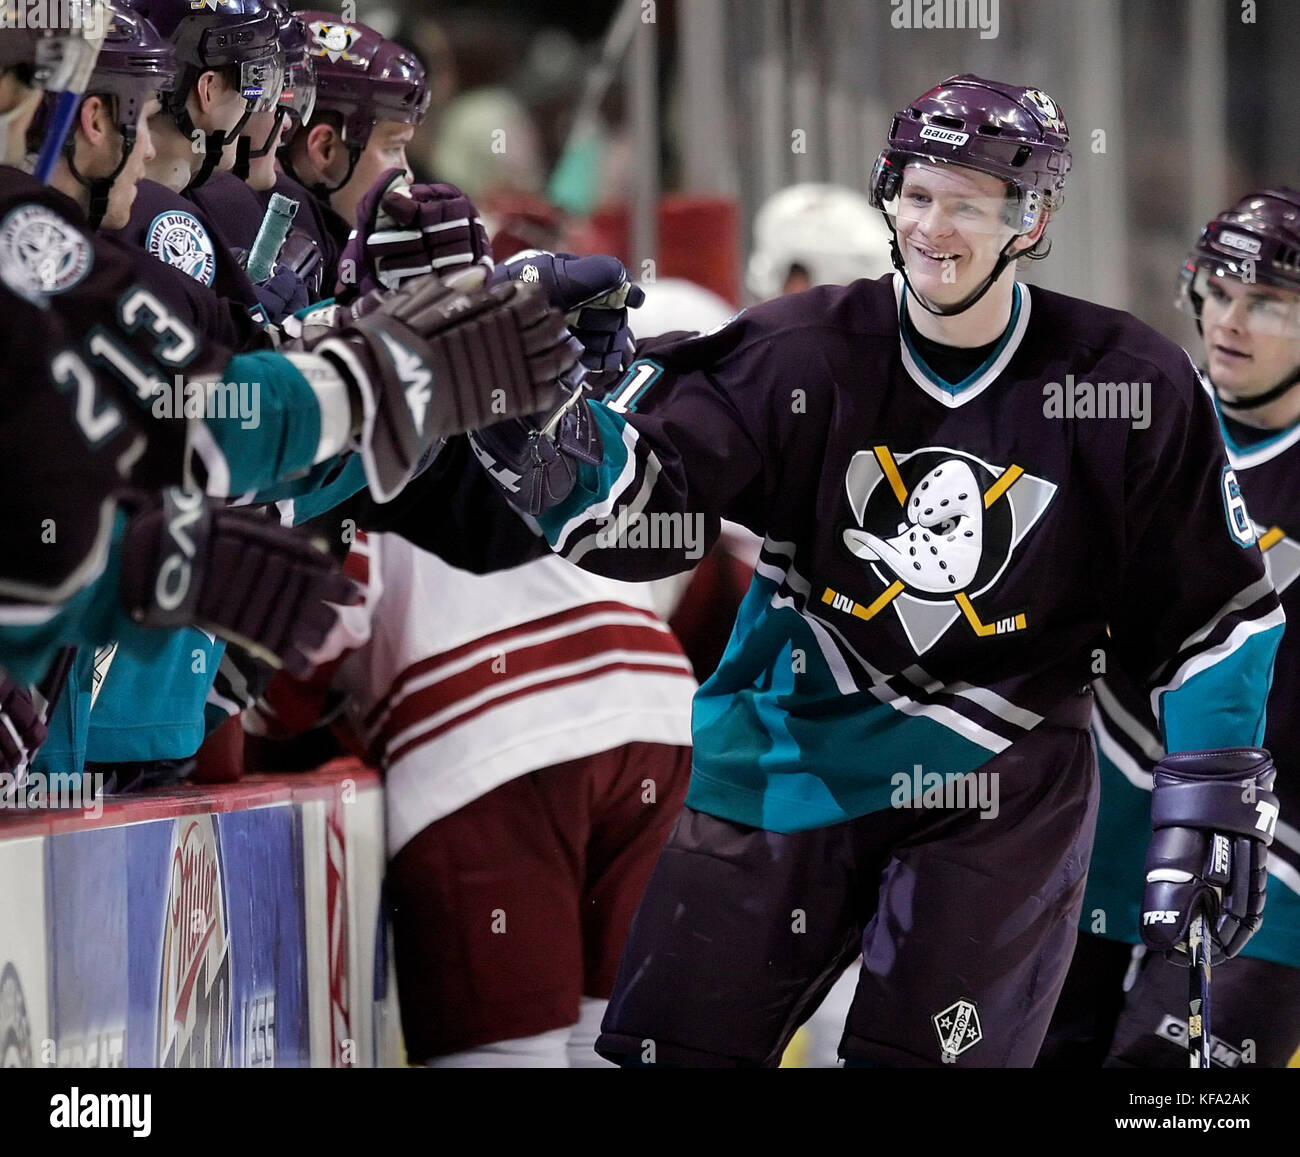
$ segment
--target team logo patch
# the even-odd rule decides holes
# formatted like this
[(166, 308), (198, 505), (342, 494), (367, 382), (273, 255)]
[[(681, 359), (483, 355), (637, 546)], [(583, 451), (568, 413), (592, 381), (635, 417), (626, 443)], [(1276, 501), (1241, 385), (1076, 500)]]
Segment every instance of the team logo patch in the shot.
[(848, 552), (861, 561), (879, 586), (862, 602), (826, 587), (821, 602), (868, 622), (891, 605), (917, 655), (926, 651), (962, 616), (978, 637), (989, 637), (1024, 629), (1028, 620), (1023, 610), (1000, 613), (992, 622), (984, 622), (971, 602), (991, 589), (1003, 573), (1014, 551), (1042, 516), (1058, 487), (1014, 464), (999, 468), (971, 455), (945, 447), (930, 447), (896, 455), (883, 445), (855, 454), (846, 475), (846, 491), (856, 525), (843, 530), (842, 541)]
[(315, 43), (310, 51), (314, 55), (327, 57), (332, 63), (342, 57), (347, 57), (349, 49), (362, 34), (359, 29), (340, 23), (313, 21), (308, 26)]
[(1030, 89), (1025, 91), (1025, 98), (1036, 112), (1041, 120), (1050, 128), (1058, 132), (1066, 132), (1066, 125), (1058, 107), (1052, 98), (1040, 90)]
[(23, 992), (15, 966), (7, 962), (0, 974), (0, 1069), (33, 1068), (32, 1038), (29, 1018)]
[(228, 916), (225, 907), (222, 869), (213, 817), (205, 815), (183, 817), (174, 822), (169, 863), (170, 880), (165, 903), (159, 980), (157, 1054), (159, 1067), (224, 1067), (230, 1065), (231, 983)]
[(931, 1018), (939, 1038), (943, 1062), (948, 1063), (955, 1061), (956, 1057), (982, 1040), (982, 1030), (975, 1005), (968, 1000), (961, 999)]
[(149, 228), (146, 239), (146, 248), (152, 255), (168, 264), (177, 267), (203, 285), (212, 285), (215, 277), (215, 247), (205, 228), (194, 215), (183, 211), (169, 211), (158, 216)]
[(90, 240), (43, 205), (27, 205), (11, 211), (0, 224), (0, 280), (14, 292), (36, 304), (43, 305), (43, 297), (66, 291), (77, 284), (86, 276), (94, 260)]

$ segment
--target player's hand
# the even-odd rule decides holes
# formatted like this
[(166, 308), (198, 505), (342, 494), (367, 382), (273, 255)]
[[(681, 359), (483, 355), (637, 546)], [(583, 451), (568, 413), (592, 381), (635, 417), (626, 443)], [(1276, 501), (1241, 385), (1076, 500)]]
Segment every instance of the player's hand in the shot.
[(301, 677), (313, 669), (307, 654), (318, 648), (339, 617), (335, 604), (354, 605), (362, 600), (361, 590), (340, 572), (323, 541), (281, 526), (257, 509), (219, 505), (196, 493), (171, 489), (133, 515), (124, 541), (120, 592), (123, 604), (136, 622), (149, 627), (197, 626), (240, 646), (256, 657)]
[(565, 500), (576, 483), (579, 466), (583, 463), (598, 465), (603, 459), (603, 443), (579, 384), (554, 412), (505, 421), (468, 434), (473, 454), (514, 506), (535, 518)]
[(0, 671), (0, 772), (12, 775), (28, 765), (47, 737), (47, 728), (27, 689)]
[(1272, 789), (1276, 772), (1269, 752), (1258, 747), (1174, 753), (1153, 769), (1152, 818), (1154, 832), (1146, 858), (1146, 883), (1142, 906), (1141, 933), (1145, 945), (1184, 967), (1190, 964), (1185, 947), (1190, 922), (1202, 908), (1206, 916), (1212, 965), (1236, 955), (1260, 926), (1265, 897), (1267, 848), (1272, 840), (1278, 813), (1278, 800)]
[(331, 361), (355, 389), (359, 420), (355, 425), (370, 491), (377, 502), (389, 502), (416, 473), (430, 446), (447, 437), (516, 416), (554, 409), (567, 393), (558, 380), (577, 363), (580, 350), (569, 335), (561, 315), (549, 307), (539, 289), (514, 283), (483, 289), (483, 273), (472, 269), (448, 284), (431, 277), (415, 279), (393, 293), (366, 295), (327, 335), (304, 348)]
[(395, 289), (410, 279), (432, 274), (442, 277), (458, 269), (478, 264), (492, 269), (489, 240), (476, 208), (460, 189), (447, 183), (410, 185), (403, 169), (388, 169), (357, 203), (357, 227), (341, 255), (336, 296), (345, 300), (358, 293), (363, 295), (376, 289)]
[(640, 307), (644, 300), (644, 291), (629, 279), (627, 270), (617, 258), (605, 254), (578, 258), (572, 254), (526, 251), (499, 265), (491, 277), (494, 282), (509, 280), (541, 284), (550, 304), (564, 312), (570, 330), (583, 346), (582, 365), (596, 373), (624, 370), (634, 357), (633, 339), (628, 323), (627, 309)]
[(270, 277), (261, 282), (254, 283), (254, 291), (272, 323), (278, 324), (287, 317), (305, 308), (310, 304), (307, 284), (297, 272), (282, 263), (277, 263)]
[[(270, 276), (259, 282), (252, 282), (254, 292), (269, 321), (278, 325), (287, 317), (307, 307), (310, 303), (305, 276), (284, 261), (278, 259)], [(249, 252), (236, 246), (231, 252), (240, 268), (246, 269), (249, 256)]]

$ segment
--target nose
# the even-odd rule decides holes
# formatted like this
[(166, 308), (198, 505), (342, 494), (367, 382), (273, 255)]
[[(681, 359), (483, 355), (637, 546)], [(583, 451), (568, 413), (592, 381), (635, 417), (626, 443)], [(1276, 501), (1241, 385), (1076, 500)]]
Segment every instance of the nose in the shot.
[(1238, 335), (1245, 329), (1246, 305), (1244, 298), (1236, 298), (1231, 301), (1226, 308), (1221, 311), (1218, 323), (1219, 327)]
[(927, 237), (935, 238), (950, 235), (953, 231), (953, 225), (950, 215), (936, 203), (932, 203), (917, 215), (917, 226), (920, 233)]

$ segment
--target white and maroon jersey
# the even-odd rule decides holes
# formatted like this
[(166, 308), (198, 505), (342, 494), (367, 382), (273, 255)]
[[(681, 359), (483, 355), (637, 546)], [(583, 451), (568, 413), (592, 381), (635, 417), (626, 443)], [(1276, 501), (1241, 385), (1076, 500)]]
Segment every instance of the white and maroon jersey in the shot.
[(393, 534), (369, 536), (369, 568), (380, 589), (371, 606), (370, 639), (343, 662), (335, 684), (351, 693), (359, 727), (373, 760), (385, 769), (390, 856), (426, 826), (521, 774), (639, 741), (690, 746), (691, 700), (697, 686), (677, 639), (651, 609), (650, 593), (639, 586), (593, 576), (553, 556), (489, 575), (476, 575), (453, 567)]

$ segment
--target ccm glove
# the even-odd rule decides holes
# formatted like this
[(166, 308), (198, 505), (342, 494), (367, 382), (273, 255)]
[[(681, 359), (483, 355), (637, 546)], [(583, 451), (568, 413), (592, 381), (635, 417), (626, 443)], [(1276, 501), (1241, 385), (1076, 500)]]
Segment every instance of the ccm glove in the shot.
[(538, 289), (513, 283), (490, 288), (468, 288), (469, 279), (482, 279), (482, 272), (466, 271), (452, 285), (430, 277), (415, 279), (393, 293), (368, 295), (350, 308), (324, 337), (298, 345), (332, 364), (354, 389), (354, 418), (369, 488), (376, 502), (389, 502), (416, 473), (430, 446), (442, 439), (519, 415), (553, 410), (566, 394), (558, 380), (575, 365), (579, 352), (558, 313), (550, 308)]
[(582, 365), (596, 373), (615, 372), (626, 368), (634, 358), (633, 337), (628, 325), (627, 308), (638, 308), (644, 301), (644, 291), (630, 280), (623, 264), (612, 256), (596, 255), (580, 258), (570, 254), (554, 254), (538, 251), (525, 251), (498, 266), (492, 276), (493, 283), (508, 280), (541, 285), (550, 304), (565, 313), (570, 331), (583, 347)]
[(1269, 752), (1259, 747), (1173, 753), (1160, 762), (1153, 771), (1152, 818), (1154, 833), (1147, 853), (1141, 929), (1143, 943), (1183, 967), (1189, 963), (1185, 947), (1190, 922), (1203, 906), (1209, 933), (1212, 966), (1236, 955), (1260, 926), (1265, 899), (1267, 847), (1271, 844), (1278, 815), (1278, 799), (1272, 790), (1276, 772)]
[(442, 276), (454, 269), (477, 265), (493, 268), (488, 236), (476, 208), (461, 190), (450, 184), (409, 184), (405, 171), (395, 168), (386, 171), (357, 204), (357, 225), (340, 258), (336, 296), (343, 299), (356, 292), (363, 294), (379, 289), (395, 289), (411, 278), (431, 274)]
[(339, 617), (335, 604), (356, 605), (363, 598), (358, 587), (340, 572), (323, 541), (283, 527), (253, 508), (224, 506), (205, 500), (201, 494), (172, 488), (164, 492), (162, 502), (142, 510), (131, 519), (124, 541), (120, 593), (123, 604), (136, 623), (149, 627), (195, 626), (235, 643), (259, 659), (304, 678), (313, 669), (307, 653), (319, 647)]

